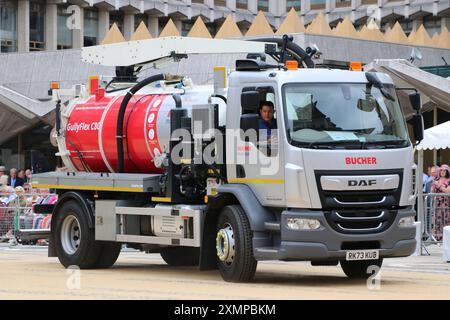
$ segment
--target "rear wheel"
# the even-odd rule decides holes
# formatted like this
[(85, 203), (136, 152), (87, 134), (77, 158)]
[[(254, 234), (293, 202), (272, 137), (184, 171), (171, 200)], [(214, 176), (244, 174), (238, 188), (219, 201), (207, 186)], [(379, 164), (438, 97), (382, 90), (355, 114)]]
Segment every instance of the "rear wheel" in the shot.
[(224, 280), (231, 282), (247, 282), (252, 280), (256, 272), (257, 262), (254, 257), (253, 253), (252, 238), (252, 233), (248, 219), (241, 206), (237, 205), (231, 205), (223, 208), (218, 219), (216, 238), (216, 243), (217, 265)]
[[(348, 261), (344, 260), (340, 260), (341, 267), (344, 272), (348, 278), (355, 279), (366, 279), (373, 275), (374, 271), (377, 273), (379, 269), (382, 265), (383, 259), (381, 258), (377, 260)], [(373, 269), (369, 268), (372, 266), (376, 267)]]
[(100, 245), (102, 246), (100, 255), (98, 260), (96, 263), (95, 267), (98, 268), (107, 268), (111, 267), (115, 263), (119, 256), (122, 246), (120, 243), (109, 242), (105, 242)]
[(76, 201), (68, 201), (61, 206), (56, 217), (54, 226), (55, 248), (58, 257), (62, 265), (66, 267), (73, 266), (77, 266), (82, 269), (86, 269), (95, 268), (100, 255), (102, 247), (100, 243), (95, 240), (94, 228), (89, 228), (87, 215)]
[(169, 247), (165, 248), (162, 248), (160, 252), (161, 256), (166, 263), (171, 266), (195, 266), (199, 264), (199, 248), (191, 247)]

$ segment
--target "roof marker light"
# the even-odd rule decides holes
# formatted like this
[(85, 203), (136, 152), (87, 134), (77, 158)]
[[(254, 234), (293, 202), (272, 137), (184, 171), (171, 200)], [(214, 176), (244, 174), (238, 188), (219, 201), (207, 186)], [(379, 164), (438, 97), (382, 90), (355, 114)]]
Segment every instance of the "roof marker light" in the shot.
[(285, 66), (287, 70), (297, 70), (298, 68), (298, 62), (295, 60), (288, 60), (285, 62)]
[(362, 62), (352, 61), (349, 64), (349, 70), (352, 71), (362, 71)]

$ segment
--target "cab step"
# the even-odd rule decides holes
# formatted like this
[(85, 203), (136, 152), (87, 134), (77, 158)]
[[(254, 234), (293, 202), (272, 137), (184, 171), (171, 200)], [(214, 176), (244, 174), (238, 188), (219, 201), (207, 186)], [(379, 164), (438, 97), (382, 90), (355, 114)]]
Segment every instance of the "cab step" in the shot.
[(278, 260), (279, 250), (279, 248), (275, 247), (265, 247), (261, 248), (256, 248), (254, 251), (254, 253), (255, 259), (260, 260)]
[(265, 229), (269, 231), (276, 232), (280, 232), (281, 230), (280, 223), (276, 222), (265, 222), (264, 225)]

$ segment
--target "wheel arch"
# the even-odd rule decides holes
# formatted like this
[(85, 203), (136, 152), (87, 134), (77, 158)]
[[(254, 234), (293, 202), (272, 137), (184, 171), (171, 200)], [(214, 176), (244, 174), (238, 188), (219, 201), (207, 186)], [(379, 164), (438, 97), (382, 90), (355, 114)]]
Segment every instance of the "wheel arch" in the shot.
[(268, 210), (262, 206), (248, 185), (240, 184), (227, 184), (219, 187), (217, 196), (210, 199), (213, 199), (208, 205), (205, 216), (200, 255), (200, 270), (216, 269), (215, 258), (215, 230), (218, 217), (223, 207), (234, 204), (240, 205), (243, 209), (248, 219), (253, 232), (266, 232), (264, 222), (276, 220), (274, 215)]

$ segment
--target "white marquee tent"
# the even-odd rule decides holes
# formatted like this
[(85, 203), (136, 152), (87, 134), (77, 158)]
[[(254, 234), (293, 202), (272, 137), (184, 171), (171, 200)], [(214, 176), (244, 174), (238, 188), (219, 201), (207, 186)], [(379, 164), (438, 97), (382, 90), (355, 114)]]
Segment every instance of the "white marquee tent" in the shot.
[(417, 150), (426, 150), (443, 149), (450, 148), (450, 121), (437, 125), (428, 129), (424, 131), (424, 138), (417, 147)]

